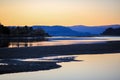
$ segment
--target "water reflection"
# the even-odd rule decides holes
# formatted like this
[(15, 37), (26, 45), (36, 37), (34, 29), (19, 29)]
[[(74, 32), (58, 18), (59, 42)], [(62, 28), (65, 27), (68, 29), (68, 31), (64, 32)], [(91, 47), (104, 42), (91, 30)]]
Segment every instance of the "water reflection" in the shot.
[(30, 42), (10, 42), (9, 48), (10, 47), (19, 47), (17, 48), (22, 47), (31, 47), (32, 45), (32, 43)]
[(19, 47), (17, 48), (22, 47), (31, 47), (32, 45), (32, 43), (37, 42), (47, 41), (47, 38), (41, 37), (15, 37), (11, 38), (7, 37), (5, 38), (0, 38), (0, 47)]
[(9, 48), (18, 47), (25, 47), (40, 46), (50, 46), (63, 45), (78, 44), (87, 44), (98, 43), (102, 43), (106, 41), (106, 40), (99, 39), (90, 37), (48, 37), (47, 40), (49, 41), (38, 41), (28, 42), (30, 41), (26, 42), (28, 41), (24, 42), (18, 42), (20, 41), (16, 42), (10, 42)]
[(0, 79), (7, 80), (21, 80), (21, 78), (22, 76), (22, 79), (27, 80), (120, 80), (120, 75), (119, 77), (120, 72), (120, 68), (119, 70), (120, 64), (119, 65), (120, 61), (120, 53), (116, 54), (114, 53), (112, 54), (103, 54), (95, 55), (97, 54), (93, 55), (75, 55), (77, 60), (85, 60), (82, 62), (74, 62), (60, 63), (57, 65), (62, 65), (62, 67), (58, 69), (42, 71), (31, 72), (27, 73), (25, 73), (27, 72), (23, 73), (7, 74), (3, 75), (0, 76)]
[(70, 41), (66, 40), (59, 40), (57, 41), (44, 41), (40, 42), (42, 41), (38, 42), (10, 42), (9, 48), (18, 47), (26, 47), (39, 46), (51, 46), (64, 45), (77, 44), (87, 44), (98, 43), (102, 43), (106, 41), (97, 40), (93, 41), (95, 40), (86, 40), (82, 41), (78, 40), (68, 40)]
[(24, 37), (22, 38), (15, 38), (3, 40), (0, 40), (0, 47), (7, 47), (11, 48), (18, 47), (16, 48), (22, 47), (26, 47), (41, 46), (49, 46), (64, 45), (79, 44), (87, 44), (98, 43), (102, 43), (108, 41), (113, 41), (120, 40), (120, 37), (49, 37), (41, 39), (42, 38), (36, 37), (26, 37), (28, 38)]

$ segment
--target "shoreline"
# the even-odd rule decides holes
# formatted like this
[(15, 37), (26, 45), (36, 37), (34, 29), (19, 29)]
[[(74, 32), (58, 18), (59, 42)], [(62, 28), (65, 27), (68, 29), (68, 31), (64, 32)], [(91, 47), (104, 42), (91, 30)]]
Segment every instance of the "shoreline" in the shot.
[(0, 59), (5, 59), (20, 58), (38, 58), (46, 56), (57, 55), (69, 55), (84, 54), (98, 54), (113, 53), (120, 53), (120, 41), (109, 41), (105, 43), (101, 43), (87, 44), (77, 44), (69, 45), (53, 46), (46, 46), (30, 47), (14, 48), (0, 48)]
[[(49, 56), (66, 55), (76, 55), (93, 54), (101, 54), (120, 53), (120, 41), (109, 41), (105, 43), (83, 44), (77, 44), (71, 45), (55, 46), (49, 46), (33, 47), (16, 48), (0, 48), (0, 75), (8, 74), (12, 73), (27, 72), (39, 71), (55, 69), (62, 67), (63, 66), (56, 63), (65, 62), (78, 61), (74, 59), (76, 58), (75, 57), (71, 58), (66, 58), (60, 59), (62, 58), (52, 59), (55, 60), (59, 60), (55, 62), (49, 62), (51, 61), (44, 62), (30, 61), (26, 62), (28, 61), (23, 61), (13, 60), (19, 58), (19, 59), (34, 58), (39, 58)], [(81, 59), (80, 61), (82, 61)]]
[(4, 61), (0, 61), (1, 62), (6, 64), (8, 65), (0, 65), (0, 75), (13, 73), (28, 72), (39, 71), (43, 70), (47, 70), (56, 69), (61, 67), (61, 65), (59, 65), (55, 62), (26, 62), (22, 61), (10, 60), (6, 60), (8, 61), (2, 60)]

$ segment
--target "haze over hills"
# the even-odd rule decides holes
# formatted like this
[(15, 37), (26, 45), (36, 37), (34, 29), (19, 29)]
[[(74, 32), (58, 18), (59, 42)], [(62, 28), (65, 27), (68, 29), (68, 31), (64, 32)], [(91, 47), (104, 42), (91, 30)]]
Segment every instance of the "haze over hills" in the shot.
[(120, 25), (112, 25), (98, 26), (90, 26), (78, 25), (76, 26), (31, 26), (35, 29), (42, 28), (44, 30), (50, 35), (53, 36), (86, 36), (99, 35), (104, 32), (107, 28), (116, 28), (120, 27)]
[(68, 27), (62, 26), (33, 26), (32, 25), (33, 29), (37, 29), (41, 28), (46, 31), (49, 35), (54, 36), (86, 36), (90, 35), (90, 33), (82, 32), (78, 32), (73, 30)]
[(93, 34), (97, 34), (98, 35), (105, 31), (107, 28), (116, 28), (120, 27), (120, 25), (112, 25), (98, 26), (86, 26), (82, 25), (79, 25), (75, 26), (71, 26), (70, 29), (71, 29), (78, 32), (87, 32)]

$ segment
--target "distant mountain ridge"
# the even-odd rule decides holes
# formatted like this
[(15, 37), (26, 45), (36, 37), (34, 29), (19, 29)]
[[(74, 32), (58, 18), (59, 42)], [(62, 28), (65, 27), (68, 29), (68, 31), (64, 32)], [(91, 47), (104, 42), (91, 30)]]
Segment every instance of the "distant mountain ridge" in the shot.
[(60, 26), (33, 26), (32, 25), (33, 29), (37, 29), (41, 28), (46, 31), (49, 35), (54, 36), (86, 36), (91, 34), (83, 32), (78, 32), (73, 30), (68, 27)]
[(102, 33), (103, 32), (108, 28), (119, 28), (120, 26), (120, 25), (111, 25), (97, 26), (86, 26), (82, 25), (78, 25), (76, 26), (71, 26), (70, 29), (71, 29), (78, 32), (87, 32), (93, 34), (97, 34), (97, 35)]
[[(96, 26), (87, 26), (81, 25), (67, 26), (56, 25), (52, 26), (40, 25), (30, 26), (34, 29), (40, 29), (38, 28), (42, 29), (51, 36), (90, 36), (99, 35), (104, 32), (107, 28), (120, 28), (120, 24), (115, 24), (117, 25), (110, 25)], [(14, 25), (13, 27), (15, 27)]]
[(82, 25), (70, 26), (61, 26), (55, 25), (57, 26), (32, 26), (34, 29), (41, 28), (46, 31), (46, 32), (52, 36), (86, 36), (99, 35), (104, 32), (107, 28), (119, 28), (120, 26), (120, 25), (111, 25), (97, 26), (86, 26)]

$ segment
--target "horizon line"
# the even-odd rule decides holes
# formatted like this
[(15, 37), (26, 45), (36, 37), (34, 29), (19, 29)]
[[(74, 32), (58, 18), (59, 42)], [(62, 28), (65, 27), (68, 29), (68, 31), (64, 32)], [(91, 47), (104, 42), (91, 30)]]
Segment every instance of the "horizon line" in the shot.
[(120, 25), (120, 24), (111, 24), (99, 25), (80, 25), (82, 24), (78, 25), (77, 24), (75, 25), (67, 25), (69, 26), (65, 25), (42, 25), (38, 24), (34, 25), (6, 25), (2, 24), (2, 25), (7, 26), (16, 26), (21, 27), (26, 26), (30, 27), (35, 26), (62, 26), (66, 27), (77, 26), (83, 26), (92, 27), (97, 26), (95, 27), (100, 26), (107, 26), (116, 25)]

